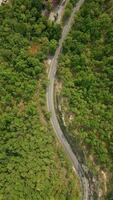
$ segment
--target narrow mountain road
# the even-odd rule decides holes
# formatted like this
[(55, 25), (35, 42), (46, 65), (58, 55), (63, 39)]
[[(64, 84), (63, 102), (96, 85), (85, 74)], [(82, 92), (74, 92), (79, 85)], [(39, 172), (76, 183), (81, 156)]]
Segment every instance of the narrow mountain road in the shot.
[[(70, 145), (66, 139), (61, 129), (56, 115), (54, 103), (54, 84), (57, 67), (58, 61), (59, 56), (62, 50), (63, 43), (70, 30), (74, 20), (74, 18), (77, 13), (84, 2), (86, 0), (79, 0), (75, 7), (74, 8), (69, 19), (67, 23), (63, 28), (61, 39), (59, 40), (59, 44), (54, 56), (51, 63), (49, 72), (48, 76), (49, 82), (50, 80), (49, 86), (48, 86), (46, 95), (47, 97), (47, 104), (48, 110), (51, 114), (51, 123), (56, 134), (59, 140), (65, 149), (66, 152), (70, 158), (72, 162), (74, 167), (78, 174), (80, 178), (81, 183), (83, 190), (83, 194), (82, 199), (84, 200), (88, 200), (90, 195), (89, 194), (90, 192), (88, 179), (86, 177), (83, 169), (81, 165), (77, 159), (76, 155), (74, 154)], [(90, 199), (93, 199), (91, 196)]]

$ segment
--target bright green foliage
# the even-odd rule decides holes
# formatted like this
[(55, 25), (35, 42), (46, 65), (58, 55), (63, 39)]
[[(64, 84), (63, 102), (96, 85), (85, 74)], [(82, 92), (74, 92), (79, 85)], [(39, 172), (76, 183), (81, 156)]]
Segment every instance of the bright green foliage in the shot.
[[(65, 105), (68, 101), (68, 109), (66, 105), (63, 107), (68, 125), (68, 130), (72, 135), (75, 141), (79, 143), (81, 148), (87, 147), (84, 152), (87, 150), (86, 157), (93, 155), (93, 161), (103, 170), (109, 174), (113, 172), (113, 0), (98, 0), (90, 1), (92, 0), (87, 0), (76, 19), (71, 32), (65, 42), (62, 55), (60, 59), (59, 68), (59, 72), (58, 72), (60, 80), (63, 82), (63, 89), (61, 94), (63, 97)], [(108, 189), (111, 190), (112, 184), (110, 181), (110, 185), (108, 182)], [(107, 177), (107, 180), (109, 183), (109, 177)], [(71, 118), (69, 122), (69, 114)], [(113, 181), (113, 177), (110, 177)]]
[[(72, 184), (75, 178), (70, 165), (66, 160), (59, 144), (54, 137), (49, 122), (49, 115), (46, 114), (45, 101), (45, 87), (47, 82), (46, 77), (47, 76), (44, 64), (44, 59), (46, 59), (49, 52), (50, 41), (58, 41), (60, 34), (60, 27), (61, 26), (49, 23), (46, 18), (41, 16), (42, 9), (44, 9), (43, 0), (11, 0), (8, 5), (0, 6), (0, 92), (1, 96), (0, 105), (0, 200), (47, 200), (72, 199), (76, 197), (80, 199), (79, 189), (79, 183), (75, 182)], [(68, 197), (72, 195), (71, 199)]]
[(55, 40), (51, 40), (50, 43), (50, 54), (53, 54), (53, 56), (57, 47), (57, 41)]

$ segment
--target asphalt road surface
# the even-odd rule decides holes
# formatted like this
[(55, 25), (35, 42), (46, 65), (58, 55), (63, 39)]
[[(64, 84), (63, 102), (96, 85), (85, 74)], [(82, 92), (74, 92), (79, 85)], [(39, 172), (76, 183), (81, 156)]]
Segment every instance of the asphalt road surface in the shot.
[(48, 110), (51, 114), (51, 123), (56, 134), (59, 140), (63, 146), (66, 152), (70, 158), (72, 162), (74, 167), (80, 178), (81, 183), (83, 190), (82, 200), (88, 200), (90, 196), (90, 200), (94, 199), (89, 195), (90, 192), (89, 184), (88, 180), (85, 175), (84, 171), (76, 156), (73, 152), (71, 147), (64, 135), (60, 127), (56, 114), (54, 104), (54, 84), (57, 67), (58, 59), (60, 54), (62, 50), (62, 46), (64, 41), (70, 30), (74, 20), (74, 18), (76, 14), (77, 13), (84, 2), (86, 0), (79, 0), (75, 7), (74, 8), (70, 17), (67, 23), (63, 28), (61, 39), (59, 40), (59, 44), (54, 56), (50, 65), (50, 68), (48, 76), (49, 82), (50, 80), (49, 87), (48, 85), (46, 96), (47, 94), (47, 104)]
[[(51, 123), (56, 134), (59, 140), (64, 147), (66, 152), (70, 158), (73, 164), (74, 168), (77, 172), (80, 178), (81, 183), (83, 190), (83, 194), (82, 199), (84, 200), (88, 200), (89, 198), (89, 184), (87, 179), (85, 175), (81, 165), (77, 159), (76, 155), (73, 152), (61, 129), (56, 115), (54, 104), (54, 84), (57, 67), (58, 58), (61, 52), (63, 43), (70, 30), (73, 23), (74, 17), (76, 13), (77, 13), (84, 2), (86, 0), (79, 0), (75, 7), (74, 8), (72, 13), (69, 19), (67, 24), (64, 27), (62, 33), (61, 39), (60, 39), (58, 47), (55, 53), (54, 57), (50, 66), (50, 70), (48, 76), (49, 81), (50, 79), (50, 83), (47, 89), (47, 94), (46, 92), (47, 98), (47, 104), (48, 110), (51, 114)], [(2, 1), (3, 0), (0, 0), (0, 6), (2, 2)], [(92, 199), (94, 198), (90, 197), (91, 200), (94, 200)]]

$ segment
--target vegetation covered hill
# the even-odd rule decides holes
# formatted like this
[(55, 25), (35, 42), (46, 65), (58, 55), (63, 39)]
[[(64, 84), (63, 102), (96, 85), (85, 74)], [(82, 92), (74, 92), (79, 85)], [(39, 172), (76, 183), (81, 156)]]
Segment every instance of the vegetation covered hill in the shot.
[(65, 157), (57, 140), (55, 139), (49, 123), (49, 116), (46, 110), (45, 91), (47, 80), (46, 68), (43, 61), (46, 59), (49, 52), (53, 51), (53, 45), (59, 38), (61, 29), (58, 25), (48, 22), (46, 18), (48, 17), (40, 16), (45, 7), (44, 1), (40, 0), (35, 1), (31, 0), (12, 0), (6, 5), (0, 7), (0, 92), (1, 96), (0, 105), (0, 200), (56, 200), (74, 199), (79, 200), (81, 196), (79, 184), (78, 180), (75, 181), (75, 177), (70, 164)]
[(68, 131), (70, 135), (73, 140), (83, 151), (89, 167), (89, 169), (93, 170), (94, 174), (98, 176), (100, 190), (99, 193), (100, 197), (104, 198), (111, 200), (113, 197), (113, 137), (113, 0), (96, 0), (92, 1), (90, 0), (86, 0), (86, 2), (78, 15), (75, 21), (72, 29), (64, 45), (63, 52), (59, 62), (59, 66), (58, 73), (59, 83), (61, 83), (62, 89), (60, 92), (60, 98), (63, 100), (60, 102), (65, 121), (67, 124)]

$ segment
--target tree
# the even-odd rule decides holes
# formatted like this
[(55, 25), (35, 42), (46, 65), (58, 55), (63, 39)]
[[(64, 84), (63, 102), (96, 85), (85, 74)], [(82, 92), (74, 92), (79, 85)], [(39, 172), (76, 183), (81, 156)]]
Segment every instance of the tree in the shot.
[(49, 50), (50, 54), (54, 55), (52, 54), (54, 54), (57, 47), (57, 41), (54, 39), (53, 38), (50, 42), (49, 46)]

